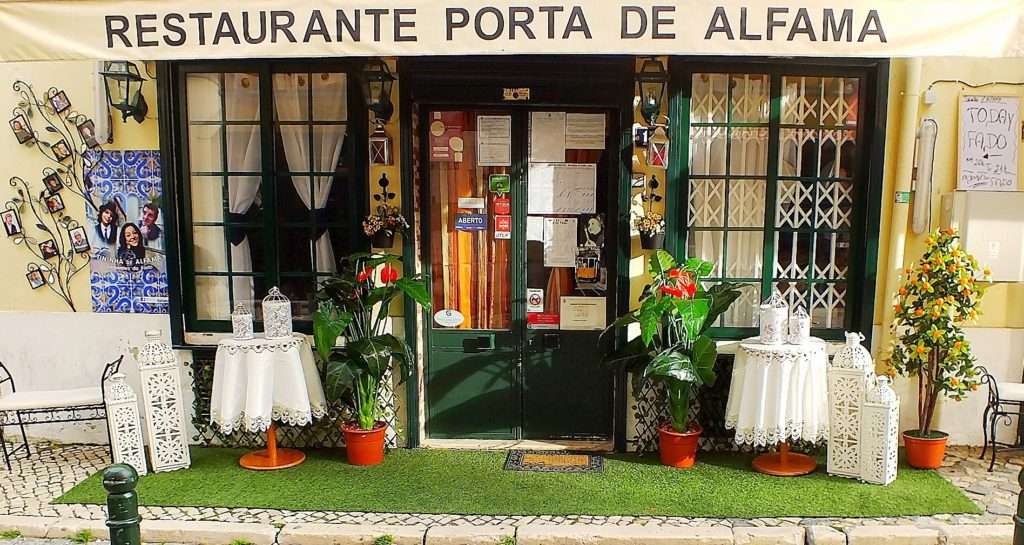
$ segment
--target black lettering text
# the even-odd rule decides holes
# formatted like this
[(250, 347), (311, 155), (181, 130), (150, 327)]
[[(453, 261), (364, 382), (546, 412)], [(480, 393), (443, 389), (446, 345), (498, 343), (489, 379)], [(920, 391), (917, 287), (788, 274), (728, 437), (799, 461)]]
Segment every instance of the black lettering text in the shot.
[(705, 40), (711, 39), (716, 32), (724, 32), (728, 40), (733, 40), (734, 36), (724, 7), (720, 6), (716, 8), (708, 27), (705, 36)]
[(415, 21), (403, 21), (402, 17), (408, 15), (416, 15), (416, 8), (397, 8), (393, 10), (394, 20), (394, 41), (399, 42), (416, 42), (418, 38), (414, 35), (403, 35), (402, 29), (415, 27)]
[(555, 13), (564, 11), (564, 8), (560, 6), (541, 6), (537, 9), (542, 13), (547, 13), (547, 27), (548, 31), (547, 34), (548, 39), (554, 39), (555, 35), (554, 32), (554, 27)]
[(530, 40), (535, 39), (535, 35), (528, 25), (534, 20), (534, 14), (531, 8), (525, 7), (514, 6), (509, 8), (509, 38), (513, 40), (516, 38), (516, 29), (519, 28)]
[(571, 32), (583, 32), (587, 39), (592, 39), (592, 35), (587, 23), (585, 16), (581, 7), (579, 6), (573, 6), (565, 29), (563, 33), (562, 39), (569, 39)]
[[(163, 41), (170, 46), (179, 46), (184, 45), (187, 35), (183, 27), (180, 26), (185, 20), (183, 16), (177, 13), (169, 13), (164, 16), (163, 24), (167, 31), (177, 35), (177, 39), (172, 39), (166, 33), (163, 37)], [(177, 24), (173, 23), (171, 19), (176, 20)]]
[(774, 28), (779, 27), (783, 27), (787, 24), (783, 21), (776, 20), (776, 15), (781, 14), (785, 14), (789, 12), (788, 8), (769, 7), (767, 10), (767, 26), (766, 39), (770, 41), (773, 39)]
[(222, 12), (212, 41), (212, 45), (217, 45), (222, 38), (230, 38), (236, 45), (241, 43), (233, 23), (228, 12)]
[[(635, 39), (640, 38), (645, 34), (647, 26), (647, 15), (643, 8), (636, 6), (622, 6), (621, 10), (620, 27), (620, 35), (621, 39)], [(634, 32), (629, 30), (630, 15), (635, 15), (638, 19), (638, 29)]]
[(294, 14), (289, 11), (270, 11), (271, 31), (271, 43), (277, 43), (277, 37), (279, 32), (283, 34), (291, 43), (298, 43), (290, 28), (294, 25)]
[(254, 37), (250, 31), (250, 22), (249, 18), (250, 14), (248, 11), (243, 11), (242, 16), (243, 36), (246, 42), (250, 44), (257, 44), (262, 42), (265, 40), (267, 31), (266, 22), (266, 11), (258, 11), (259, 21), (259, 34)]
[(136, 45), (139, 47), (151, 47), (159, 45), (158, 40), (147, 40), (144, 35), (150, 33), (156, 33), (156, 25), (144, 24), (150, 22), (155, 22), (158, 17), (154, 14), (143, 14), (135, 16), (136, 32), (137, 41)]
[(823, 18), (822, 41), (829, 41), (830, 32), (832, 41), (843, 41), (843, 34), (845, 30), (845, 42), (852, 42), (852, 31), (853, 9), (844, 9), (838, 22), (836, 21), (833, 9), (825, 9), (823, 12)]
[(811, 20), (806, 8), (799, 8), (793, 23), (793, 25), (787, 38), (787, 41), (793, 41), (797, 34), (806, 34), (810, 42), (816, 41), (816, 36), (812, 25)]
[(858, 42), (864, 42), (866, 37), (870, 35), (878, 36), (880, 43), (887, 43), (887, 41), (877, 10), (870, 10), (858, 38)]
[[(343, 10), (336, 10), (337, 41), (340, 42), (344, 41), (343, 35), (346, 31), (350, 39), (356, 42), (360, 41), (360, 9), (354, 10), (354, 17), (351, 21)], [(345, 29), (343, 33), (343, 28)]]
[[(477, 11), (474, 20), (474, 25), (476, 33), (479, 37), (485, 40), (493, 40), (498, 38), (504, 31), (504, 19), (500, 11), (494, 7), (484, 7)], [(486, 14), (493, 14), (495, 21), (494, 30), (490, 33), (484, 31), (483, 26), (483, 16)]]
[(309, 43), (312, 36), (317, 35), (321, 36), (325, 42), (329, 43), (331, 40), (329, 33), (326, 28), (326, 24), (319, 9), (313, 9), (303, 39), (303, 43)]
[(675, 39), (675, 32), (664, 32), (660, 30), (661, 25), (674, 25), (674, 19), (667, 17), (662, 17), (662, 13), (674, 13), (676, 6), (654, 6), (652, 9), (652, 39)]
[[(105, 17), (107, 40), (108, 48), (113, 48), (113, 38), (116, 34), (120, 38), (125, 47), (133, 47), (126, 36), (129, 25), (128, 17), (120, 16), (108, 16)], [(118, 23), (118, 28), (114, 27), (114, 22)]]
[(389, 10), (388, 9), (372, 8), (365, 10), (365, 14), (370, 15), (373, 19), (373, 41), (378, 42), (381, 40), (381, 16), (388, 14)]
[(199, 34), (199, 45), (206, 45), (205, 26), (206, 19), (212, 18), (212, 13), (208, 12), (201, 12), (199, 13), (188, 13), (188, 18), (196, 20)]
[[(446, 39), (450, 42), (453, 38), (453, 29), (458, 28), (463, 28), (468, 25), (469, 17), (468, 9), (460, 8), (446, 8)], [(455, 15), (459, 15), (459, 21), (455, 20)]]
[(740, 10), (740, 40), (750, 40), (757, 41), (763, 39), (760, 34), (747, 33), (747, 8), (743, 6)]

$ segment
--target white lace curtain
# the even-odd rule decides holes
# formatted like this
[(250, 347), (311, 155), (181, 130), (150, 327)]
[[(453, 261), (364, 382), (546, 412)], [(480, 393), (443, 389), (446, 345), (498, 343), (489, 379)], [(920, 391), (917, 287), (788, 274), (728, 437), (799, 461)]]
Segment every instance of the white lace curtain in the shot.
[[(252, 125), (233, 125), (226, 128), (228, 168), (232, 171), (259, 173), (262, 169), (261, 142), (259, 121), (259, 85), (255, 76), (241, 73), (227, 73), (224, 80), (226, 97), (231, 97), (225, 100), (226, 120), (252, 122)], [(261, 176), (257, 174), (250, 176), (232, 176), (228, 178), (228, 199), (229, 213), (237, 215), (246, 214), (259, 199), (261, 182)], [(251, 245), (247, 235), (243, 232), (234, 236), (226, 232), (230, 239), (231, 267), (234, 272), (251, 272), (253, 268)], [(232, 276), (232, 286), (235, 302), (245, 302), (252, 310), (255, 297), (252, 277)]]
[[(294, 172), (316, 172), (331, 173), (309, 176), (304, 174), (291, 176), (293, 187), (307, 209), (312, 211), (325, 209), (333, 183), (335, 168), (339, 160), (346, 131), (346, 125), (313, 125), (311, 142), (309, 125), (303, 124), (282, 124), (279, 126), (289, 171)], [(305, 121), (309, 119), (310, 85), (314, 87), (312, 119), (316, 121), (327, 120), (345, 120), (347, 111), (347, 88), (344, 74), (312, 74), (312, 83), (308, 74), (275, 74), (273, 79), (275, 109), (279, 121)], [(329, 232), (325, 231), (311, 245), (310, 254), (315, 256), (315, 270), (319, 272), (334, 272), (336, 268), (334, 252)]]

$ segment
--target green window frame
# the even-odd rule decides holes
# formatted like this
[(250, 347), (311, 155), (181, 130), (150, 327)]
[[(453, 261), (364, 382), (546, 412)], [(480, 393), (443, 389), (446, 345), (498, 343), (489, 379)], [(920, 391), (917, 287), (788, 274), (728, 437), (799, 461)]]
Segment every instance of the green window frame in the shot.
[[(668, 247), (678, 255), (709, 257), (709, 250), (717, 265), (708, 282), (729, 281), (751, 285), (733, 309), (740, 318), (724, 317), (710, 332), (718, 338), (742, 338), (757, 335), (755, 307), (778, 287), (791, 305), (803, 306), (812, 316), (812, 334), (830, 340), (842, 339), (843, 330), (855, 330), (870, 335), (877, 250), (887, 68), (886, 61), (785, 60), (759, 59), (748, 62), (729, 60), (690, 61), (673, 59), (670, 109), (672, 146), (670, 161), (668, 197)], [(793, 89), (808, 82), (819, 87), (821, 101), (809, 100), (818, 110), (808, 117), (804, 93), (794, 96)], [(827, 104), (824, 88), (836, 84), (843, 100)], [(749, 158), (745, 145), (752, 141), (759, 154), (754, 165), (735, 165)], [(719, 164), (708, 165), (707, 157), (714, 156)], [(737, 255), (748, 255), (751, 259), (732, 259)]]
[[(168, 67), (174, 81), (167, 93), (174, 96), (168, 101), (174, 109), (175, 169), (179, 183), (174, 193), (180, 254), (181, 301), (171, 307), (180, 309), (184, 331), (174, 337), (178, 343), (185, 332), (230, 332), (230, 319), (221, 308), (214, 317), (200, 299), (203, 284), (215, 283), (228, 292), (228, 311), (243, 299), (259, 320), (259, 302), (271, 286), (302, 286), (303, 300), (292, 297), (296, 331), (312, 332), (312, 321), (301, 316), (313, 312), (312, 291), (318, 281), (331, 273), (318, 265), (318, 239), (326, 232), (334, 243), (334, 262), (346, 252), (368, 250), (369, 243), (360, 226), (368, 211), (367, 164), (367, 114), (357, 76), (362, 64), (341, 61), (277, 62), (249, 61), (241, 62), (181, 62)], [(191, 119), (189, 107), (189, 76), (219, 77), (219, 118)], [(226, 76), (248, 74), (258, 88), (258, 108), (255, 119), (240, 120), (231, 118)], [(192, 168), (191, 137), (196, 128), (224, 135), (220, 137), (220, 169)], [(234, 166), (227, 134), (240, 130), (259, 136), (258, 153), (241, 171)], [(344, 83), (331, 91), (344, 88), (343, 103), (337, 103), (343, 115), (321, 119), (314, 113), (325, 110), (319, 102), (334, 96), (317, 90), (315, 78), (327, 79), (336, 74), (345, 74)], [(306, 90), (296, 90), (294, 105), (302, 116), (282, 118), (275, 100), (275, 77), (297, 77)], [(246, 213), (233, 213), (227, 185), (241, 178), (259, 179), (258, 193)], [(214, 179), (220, 184), (221, 199), (219, 217), (211, 221), (194, 208), (194, 193), (211, 190), (199, 185)], [(211, 268), (197, 250), (196, 241), (204, 229), (224, 240), (223, 263)], [(316, 164), (317, 148), (335, 127), (344, 127), (337, 161), (329, 168)], [(251, 270), (234, 270), (230, 240), (245, 233), (253, 255)], [(289, 157), (283, 137), (286, 132), (292, 139), (305, 138), (307, 148)], [(252, 298), (238, 297), (238, 286), (249, 282)], [(296, 249), (296, 239), (308, 243), (308, 263), (302, 265), (305, 248)], [(327, 196), (316, 194), (322, 180), (331, 179)], [(309, 194), (297, 196), (301, 185)]]

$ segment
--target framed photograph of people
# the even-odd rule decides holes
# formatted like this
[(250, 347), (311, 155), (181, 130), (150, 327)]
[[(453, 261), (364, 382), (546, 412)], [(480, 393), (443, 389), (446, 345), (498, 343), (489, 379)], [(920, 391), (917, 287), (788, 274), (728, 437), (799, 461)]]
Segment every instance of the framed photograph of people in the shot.
[(73, 250), (77, 253), (84, 253), (89, 252), (91, 248), (88, 239), (86, 232), (84, 227), (80, 226), (69, 230), (69, 236)]
[(33, 141), (34, 137), (26, 118), (23, 114), (18, 114), (9, 121), (10, 126), (17, 139), (19, 144), (24, 144)]
[(45, 197), (45, 203), (48, 210), (51, 214), (59, 212), (65, 209), (65, 205), (62, 198), (59, 194), (53, 194)]
[(66, 140), (62, 139), (50, 146), (57, 160), (62, 162), (71, 157), (72, 154), (71, 149)]
[(23, 229), (20, 218), (16, 210), (12, 209), (7, 209), (0, 213), (0, 219), (1, 219), (6, 233), (8, 237), (23, 233)]
[(43, 259), (50, 259), (59, 255), (57, 246), (53, 238), (45, 241), (38, 244), (39, 249), (41, 253)]
[(26, 274), (26, 277), (30, 286), (33, 290), (42, 287), (45, 283), (42, 273), (39, 269), (33, 269)]
[(44, 177), (43, 182), (46, 187), (51, 194), (54, 194), (62, 190), (64, 186), (62, 181), (57, 173), (54, 172)]
[(64, 91), (57, 91), (49, 95), (49, 101), (55, 112), (59, 114), (62, 113), (70, 108), (70, 102)]
[(94, 149), (100, 146), (100, 144), (96, 137), (96, 130), (94, 122), (91, 120), (86, 120), (86, 121), (78, 125), (77, 129), (84, 142), (89, 149)]

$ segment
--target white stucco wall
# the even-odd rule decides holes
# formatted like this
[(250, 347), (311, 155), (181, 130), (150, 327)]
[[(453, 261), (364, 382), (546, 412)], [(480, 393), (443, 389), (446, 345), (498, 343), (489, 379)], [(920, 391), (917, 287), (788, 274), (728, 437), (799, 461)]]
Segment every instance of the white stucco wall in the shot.
[[(74, 313), (66, 312), (20, 312), (0, 311), (0, 360), (10, 369), (19, 391), (77, 388), (96, 385), (105, 364), (122, 354), (126, 357), (120, 369), (141, 399), (138, 366), (128, 350), (128, 345), (141, 346), (145, 341), (145, 330), (162, 329), (165, 341), (169, 341), (169, 321), (167, 315)], [(66, 443), (106, 443), (107, 435), (102, 422), (91, 422), (28, 426), (27, 431), (31, 437), (50, 439)], [(181, 373), (189, 436), (195, 433), (190, 423), (193, 396), (189, 376), (182, 364)], [(0, 396), (9, 392), (6, 384), (0, 387)], [(190, 353), (179, 353), (179, 360), (189, 357)]]

